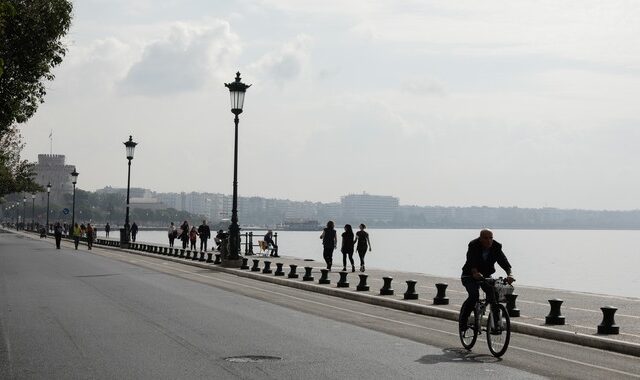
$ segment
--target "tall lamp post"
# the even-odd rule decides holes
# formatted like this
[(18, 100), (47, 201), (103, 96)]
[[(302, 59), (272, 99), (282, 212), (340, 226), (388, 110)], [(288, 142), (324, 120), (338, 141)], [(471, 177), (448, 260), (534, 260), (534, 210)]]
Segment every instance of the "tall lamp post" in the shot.
[(79, 174), (74, 167), (74, 172), (70, 173), (72, 181), (73, 187), (73, 191), (72, 212), (72, 221), (70, 229), (72, 232), (75, 225), (75, 196), (76, 190), (77, 178)]
[(49, 212), (50, 214), (49, 205), (49, 201), (51, 188), (52, 186), (50, 182), (49, 182), (46, 187), (47, 187), (47, 207), (46, 226), (46, 231), (47, 235), (49, 231)]
[(239, 119), (238, 115), (243, 112), (243, 106), (246, 89), (251, 86), (241, 82), (240, 73), (237, 71), (235, 81), (231, 83), (224, 83), (230, 92), (231, 106), (231, 111), (235, 116), (234, 120), (235, 126), (234, 155), (234, 169), (233, 192), (232, 214), (231, 223), (229, 227), (229, 233), (230, 237), (229, 244), (229, 260), (235, 260), (239, 259), (240, 241), (240, 230), (238, 222), (237, 209), (237, 172), (238, 150), (238, 127)]
[(22, 223), (22, 227), (23, 231), (25, 229), (26, 219), (26, 196), (27, 195), (23, 196), (23, 206)]
[(127, 189), (126, 208), (125, 223), (124, 227), (125, 233), (124, 242), (121, 235), (121, 243), (128, 243), (129, 241), (130, 221), (129, 217), (130, 207), (130, 180), (131, 166), (131, 162), (134, 157), (135, 148), (137, 143), (132, 140), (132, 136), (130, 136), (128, 141), (124, 142), (126, 149), (126, 157), (128, 161), (128, 170)]
[(35, 207), (34, 209), (35, 203), (36, 194), (32, 194), (32, 217), (31, 230), (33, 231), (35, 227), (35, 218), (34, 213)]

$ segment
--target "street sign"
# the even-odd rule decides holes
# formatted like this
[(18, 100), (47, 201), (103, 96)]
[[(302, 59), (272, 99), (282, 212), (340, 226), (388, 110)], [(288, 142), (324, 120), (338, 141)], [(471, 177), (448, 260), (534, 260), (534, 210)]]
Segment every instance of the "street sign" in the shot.
[(68, 215), (70, 211), (69, 210), (68, 208), (64, 208), (63, 210), (63, 214), (66, 215)]

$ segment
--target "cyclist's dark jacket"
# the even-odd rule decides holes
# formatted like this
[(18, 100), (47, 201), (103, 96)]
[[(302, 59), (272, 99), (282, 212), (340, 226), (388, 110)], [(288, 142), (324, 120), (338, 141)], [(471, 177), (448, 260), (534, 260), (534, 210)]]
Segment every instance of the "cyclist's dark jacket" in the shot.
[(494, 264), (497, 262), (507, 273), (511, 273), (511, 266), (502, 250), (502, 245), (496, 241), (493, 242), (486, 260), (483, 259), (483, 250), (479, 237), (469, 243), (468, 248), (466, 262), (462, 268), (462, 277), (466, 277), (471, 276), (471, 268), (476, 268), (484, 277), (488, 277), (495, 272)]

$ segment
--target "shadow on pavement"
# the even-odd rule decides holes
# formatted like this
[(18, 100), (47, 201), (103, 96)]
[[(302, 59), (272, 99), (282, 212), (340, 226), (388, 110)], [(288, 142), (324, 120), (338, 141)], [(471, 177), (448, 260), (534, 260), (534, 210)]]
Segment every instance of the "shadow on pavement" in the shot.
[(475, 353), (462, 348), (443, 348), (443, 354), (433, 355), (426, 355), (416, 360), (416, 362), (423, 364), (432, 364), (456, 362), (471, 363), (493, 363), (500, 362), (501, 358), (496, 358), (491, 355)]

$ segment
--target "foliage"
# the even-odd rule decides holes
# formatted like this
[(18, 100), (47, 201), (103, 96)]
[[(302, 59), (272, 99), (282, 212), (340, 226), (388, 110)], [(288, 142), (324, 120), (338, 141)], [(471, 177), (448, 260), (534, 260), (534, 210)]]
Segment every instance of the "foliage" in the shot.
[(45, 190), (33, 181), (34, 173), (34, 164), (24, 160), (20, 160), (20, 152), (25, 145), (21, 142), (21, 137), (16, 127), (10, 127), (4, 134), (0, 135), (0, 196), (16, 192), (37, 192)]

